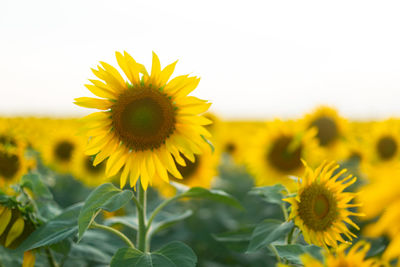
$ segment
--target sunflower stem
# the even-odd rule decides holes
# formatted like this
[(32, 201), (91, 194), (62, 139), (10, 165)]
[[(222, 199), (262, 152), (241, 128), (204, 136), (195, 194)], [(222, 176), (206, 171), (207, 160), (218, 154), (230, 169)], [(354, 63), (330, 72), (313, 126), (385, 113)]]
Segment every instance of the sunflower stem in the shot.
[(45, 248), (45, 253), (46, 253), (49, 264), (49, 266), (54, 267), (58, 267), (58, 265), (55, 260), (53, 255), (49, 248)]
[(282, 202), (281, 207), (284, 217), (285, 221), (289, 220), (288, 219), (288, 214), (285, 203), (283, 203)]
[(296, 227), (297, 226), (293, 226), (290, 232), (289, 232), (287, 240), (287, 244), (291, 244), (292, 242), (293, 234)]
[(139, 179), (139, 182), (137, 188), (137, 198), (139, 202), (140, 205), (137, 205), (138, 226), (137, 241), (137, 246), (140, 251), (146, 252), (147, 249), (150, 249), (146, 245), (147, 238), (146, 237), (147, 232), (146, 228), (146, 204), (147, 200), (146, 196), (146, 192), (143, 188)]
[(278, 263), (281, 263), (281, 259), (276, 249), (273, 245), (268, 245), (269, 247), (275, 255)]
[(119, 231), (111, 227), (104, 225), (98, 224), (94, 222), (93, 221), (90, 227), (92, 228), (101, 229), (113, 234), (117, 236), (123, 240), (129, 247), (134, 248), (135, 248), (134, 244), (122, 233)]

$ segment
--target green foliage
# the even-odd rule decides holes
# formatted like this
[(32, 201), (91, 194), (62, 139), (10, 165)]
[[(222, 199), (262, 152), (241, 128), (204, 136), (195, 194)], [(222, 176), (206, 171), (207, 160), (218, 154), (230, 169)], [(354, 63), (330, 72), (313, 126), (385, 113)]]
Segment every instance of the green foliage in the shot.
[(50, 191), (45, 183), (41, 179), (39, 174), (34, 173), (30, 173), (23, 176), (20, 183), (23, 188), (25, 187), (28, 188), (32, 191), (35, 198), (39, 198), (52, 199), (53, 197)]
[(134, 230), (137, 231), (138, 227), (137, 221), (137, 217), (135, 216), (116, 216), (114, 217), (108, 218), (108, 219), (104, 221), (104, 224), (108, 226), (118, 225), (122, 225), (129, 228)]
[(78, 202), (78, 204), (72, 206), (59, 215), (52, 219), (36, 230), (18, 247), (17, 251), (25, 251), (58, 243), (66, 239), (75, 236), (78, 230), (77, 220), (82, 204)]
[(261, 248), (265, 247), (273, 243), (278, 240), (283, 241), (285, 237), (290, 231), (294, 226), (293, 222), (282, 222), (278, 220), (268, 219), (265, 220), (256, 227), (252, 233), (250, 243), (247, 252), (254, 252)]
[(189, 217), (193, 214), (193, 210), (187, 210), (182, 213), (178, 214), (177, 214), (165, 212), (161, 212), (159, 213), (157, 219), (153, 223), (149, 233), (151, 237), (152, 236), (158, 232), (170, 227), (175, 224)]
[(251, 239), (251, 235), (254, 229), (254, 227), (247, 226), (249, 227), (245, 227), (230, 231), (224, 232), (219, 234), (215, 234), (213, 235), (214, 239), (220, 242), (222, 242), (231, 250), (237, 251), (243, 253), (247, 251)]
[(110, 183), (106, 183), (96, 188), (88, 197), (85, 202), (79, 215), (78, 222), (78, 229), (79, 227), (78, 236), (78, 241), (80, 241), (83, 236), (84, 232), (88, 229), (90, 225), (98, 214), (102, 209), (111, 212), (117, 210), (127, 204), (131, 200), (133, 196), (133, 192), (130, 190), (120, 190)]
[(111, 261), (111, 267), (124, 267), (129, 266), (136, 267), (195, 267), (197, 262), (197, 258), (192, 249), (183, 243), (175, 241), (170, 243), (155, 251), (151, 253), (145, 253), (133, 248), (123, 248), (119, 249), (113, 257)]
[(281, 200), (288, 194), (287, 188), (280, 184), (277, 184), (272, 186), (257, 187), (253, 188), (249, 193), (249, 194), (259, 196), (265, 201), (269, 203), (273, 203), (281, 205), (285, 203)]
[(200, 187), (193, 187), (183, 193), (179, 195), (179, 198), (195, 198), (206, 199), (223, 203), (230, 205), (239, 209), (243, 209), (243, 208), (239, 201), (238, 201), (233, 197), (227, 193), (221, 190), (211, 189), (207, 189)]
[(279, 256), (283, 259), (284, 259), (293, 264), (297, 264), (301, 265), (301, 261), (299, 257), (304, 254), (309, 254), (322, 262), (323, 259), (321, 253), (321, 248), (317, 246), (312, 245), (290, 244), (288, 245), (274, 245), (275, 248)]

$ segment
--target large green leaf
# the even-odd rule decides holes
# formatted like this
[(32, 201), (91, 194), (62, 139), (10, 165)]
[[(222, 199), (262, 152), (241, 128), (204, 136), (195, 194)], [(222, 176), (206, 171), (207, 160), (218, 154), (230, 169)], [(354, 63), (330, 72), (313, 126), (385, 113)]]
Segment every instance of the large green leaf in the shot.
[(268, 219), (257, 225), (252, 234), (249, 246), (247, 252), (254, 252), (263, 247), (265, 247), (271, 244), (275, 241), (284, 239), (287, 234), (293, 227), (293, 222), (282, 222), (278, 220)]
[(40, 174), (31, 173), (24, 175), (21, 179), (21, 186), (24, 187), (28, 188), (32, 191), (35, 198), (41, 198), (52, 199), (53, 197), (49, 189), (48, 188), (43, 182), (39, 175)]
[(206, 189), (201, 187), (193, 187), (186, 191), (180, 195), (180, 198), (195, 198), (208, 199), (214, 201), (221, 202), (235, 207), (240, 209), (244, 209), (243, 208), (239, 201), (238, 201), (232, 196), (225, 192), (221, 190)]
[(138, 267), (195, 267), (197, 262), (197, 258), (191, 248), (181, 242), (174, 241), (164, 246), (158, 250), (151, 253), (145, 253), (133, 248), (123, 248), (119, 249), (113, 257), (111, 261), (111, 267), (124, 267), (128, 266), (133, 267), (137, 266)]
[(282, 198), (286, 197), (287, 193), (288, 193), (287, 188), (280, 184), (276, 184), (272, 186), (257, 187), (253, 188), (248, 194), (260, 196), (263, 200), (269, 203), (281, 204), (283, 203)]
[(173, 214), (166, 212), (160, 212), (157, 217), (157, 218), (153, 223), (150, 230), (150, 236), (154, 235), (154, 234), (167, 228), (189, 217), (193, 214), (192, 210), (186, 210), (186, 211), (180, 214)]
[(214, 238), (216, 240), (223, 243), (229, 249), (233, 251), (237, 251), (241, 253), (243, 253), (247, 251), (253, 230), (254, 230), (254, 226), (246, 226), (248, 227), (243, 227), (235, 230), (221, 233), (212, 235)]
[(49, 246), (60, 242), (75, 235), (78, 230), (77, 224), (77, 220), (80, 210), (82, 206), (82, 203), (78, 203), (68, 208), (62, 213), (54, 218), (50, 220), (45, 224), (36, 230), (18, 247), (17, 251), (25, 251), (45, 246)]
[(107, 183), (100, 186), (93, 190), (86, 200), (83, 206), (79, 215), (78, 221), (79, 235), (78, 241), (81, 240), (84, 233), (89, 227), (97, 215), (102, 209), (110, 212), (117, 210), (122, 207), (126, 204), (131, 200), (133, 196), (133, 192), (130, 190), (121, 190), (116, 187), (110, 183)]
[(321, 248), (317, 246), (311, 245), (292, 244), (288, 245), (274, 245), (279, 256), (284, 259), (290, 262), (290, 263), (302, 265), (301, 261), (299, 257), (300, 256), (304, 254), (309, 254), (315, 258), (321, 261), (322, 261)]
[(137, 218), (136, 216), (116, 216), (106, 219), (104, 222), (105, 225), (109, 226), (118, 225), (122, 225), (126, 227), (130, 228), (136, 231), (137, 231), (138, 227)]

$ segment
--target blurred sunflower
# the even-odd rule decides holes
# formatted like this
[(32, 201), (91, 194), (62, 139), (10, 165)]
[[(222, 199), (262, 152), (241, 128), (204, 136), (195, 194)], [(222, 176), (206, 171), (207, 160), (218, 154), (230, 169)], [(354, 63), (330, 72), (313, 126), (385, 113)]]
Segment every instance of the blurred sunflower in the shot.
[(366, 227), (364, 233), (366, 236), (373, 237), (387, 236), (389, 238), (390, 242), (385, 250), (382, 255), (383, 259), (390, 260), (400, 257), (400, 226), (398, 222), (400, 221), (400, 211), (399, 207), (400, 203), (400, 197), (398, 199), (388, 204), (382, 204), (386, 206), (383, 213), (376, 222), (374, 222)]
[(90, 187), (95, 187), (100, 185), (104, 183), (106, 179), (105, 180), (104, 174), (105, 168), (105, 164), (106, 163), (102, 162), (95, 166), (93, 164), (93, 157), (85, 155), (82, 150), (77, 153), (71, 170), (73, 175), (73, 176), (85, 184)]
[(6, 192), (11, 193), (10, 191), (9, 185), (17, 183), (22, 176), (28, 172), (28, 170), (34, 166), (34, 161), (30, 160), (25, 157), (25, 146), (17, 141), (14, 142), (17, 142), (12, 145), (8, 145), (0, 144), (0, 188)]
[[(212, 182), (217, 173), (217, 169), (220, 156), (219, 152), (212, 152), (210, 148), (203, 146), (202, 150), (202, 154), (195, 155), (195, 160), (196, 161), (192, 162), (183, 155), (181, 155), (184, 161), (182, 162), (175, 162), (178, 170), (182, 174), (183, 179), (177, 179), (170, 175), (170, 181), (171, 181), (183, 184), (189, 187), (196, 187), (211, 188)], [(171, 185), (166, 185), (158, 179), (156, 179), (154, 185), (164, 197), (170, 197), (176, 194), (176, 188)]]
[(335, 251), (325, 251), (324, 253), (325, 263), (323, 263), (309, 255), (305, 254), (301, 256), (301, 260), (305, 267), (346, 267), (344, 266), (353, 267), (375, 267), (384, 266), (377, 260), (371, 258), (367, 259), (367, 253), (370, 248), (370, 244), (365, 241), (359, 241), (349, 249), (349, 244), (343, 244), (339, 245)]
[(167, 183), (169, 179), (168, 172), (178, 178), (183, 178), (176, 167), (174, 159), (178, 162), (184, 162), (183, 154), (190, 162), (195, 162), (195, 154), (201, 154), (201, 147), (204, 143), (204, 138), (209, 138), (210, 134), (203, 126), (212, 122), (200, 115), (208, 110), (211, 104), (192, 96), (188, 96), (197, 86), (201, 79), (185, 75), (179, 76), (169, 81), (175, 67), (176, 62), (169, 65), (162, 70), (158, 56), (154, 52), (151, 72), (150, 76), (143, 65), (138, 63), (127, 53), (122, 54), (117, 51), (116, 55), (118, 63), (128, 79), (126, 82), (117, 69), (104, 62), (93, 73), (104, 82), (97, 80), (90, 80), (94, 85), (85, 85), (92, 93), (105, 99), (92, 98), (86, 97), (77, 98), (75, 104), (84, 107), (104, 110), (89, 115), (83, 119), (87, 136), (90, 137), (86, 152), (89, 155), (96, 155), (93, 164), (97, 165), (107, 158), (106, 171), (107, 178), (114, 175), (123, 168), (120, 180), (121, 188), (125, 185), (129, 175), (130, 179), (130, 186), (134, 187), (139, 177), (143, 188), (147, 189), (148, 185), (152, 183), (154, 177), (159, 177)]
[(283, 184), (290, 189), (295, 189), (296, 182), (288, 177), (291, 175), (298, 176), (304, 171), (304, 167), (300, 159), (304, 159), (313, 164), (319, 163), (320, 159), (318, 145), (314, 137), (315, 133), (315, 129), (304, 130), (301, 125), (293, 121), (282, 121), (276, 120), (266, 124), (264, 128), (257, 133), (246, 151), (246, 163), (250, 172), (255, 176), (255, 182), (257, 186), (268, 185), (279, 183)]
[(291, 211), (289, 219), (293, 219), (295, 223), (302, 231), (304, 238), (307, 243), (325, 247), (329, 246), (333, 247), (337, 247), (337, 241), (346, 242), (341, 235), (342, 233), (352, 241), (352, 237), (357, 237), (347, 228), (346, 223), (357, 229), (360, 229), (348, 216), (362, 216), (362, 214), (349, 211), (348, 208), (361, 206), (358, 204), (348, 204), (357, 194), (349, 192), (343, 192), (347, 187), (356, 181), (356, 177), (349, 175), (341, 180), (340, 178), (347, 170), (343, 169), (335, 174), (333, 173), (340, 167), (333, 162), (329, 163), (323, 163), (317, 168), (313, 170), (304, 163), (306, 169), (305, 173), (298, 182), (298, 191), (296, 196), (284, 200), (291, 204)]
[(76, 130), (79, 125), (76, 120), (53, 120), (55, 121), (50, 121), (46, 127), (47, 131), (46, 135), (41, 138), (36, 145), (41, 154), (44, 164), (52, 168), (59, 173), (70, 173), (76, 161), (76, 158), (80, 149), (78, 149), (84, 145), (84, 139), (75, 134)]
[(0, 244), (7, 248), (14, 249), (20, 245), (35, 229), (34, 225), (29, 219), (25, 218), (21, 212), (16, 208), (10, 208), (6, 206), (0, 204)]
[(213, 139), (215, 146), (222, 150), (220, 151), (232, 159), (235, 164), (243, 164), (245, 160), (245, 152), (249, 144), (249, 140), (248, 136), (253, 136), (254, 132), (253, 128), (249, 127), (249, 124), (245, 122), (235, 121), (224, 121), (213, 135)]
[(316, 138), (318, 139), (319, 145), (323, 150), (324, 154), (324, 158), (330, 160), (338, 160), (342, 159), (345, 147), (343, 141), (346, 137), (347, 133), (348, 123), (344, 118), (340, 117), (338, 113), (335, 109), (326, 106), (322, 106), (318, 108), (312, 113), (307, 115), (303, 118), (304, 127), (309, 128), (315, 128), (317, 131)]
[(383, 179), (382, 172), (387, 172), (388, 170), (400, 168), (400, 123), (396, 120), (393, 119), (380, 122), (376, 122), (372, 125), (365, 138), (366, 142), (365, 146), (366, 152), (366, 159), (361, 166), (363, 171), (367, 174), (368, 178), (373, 179)]

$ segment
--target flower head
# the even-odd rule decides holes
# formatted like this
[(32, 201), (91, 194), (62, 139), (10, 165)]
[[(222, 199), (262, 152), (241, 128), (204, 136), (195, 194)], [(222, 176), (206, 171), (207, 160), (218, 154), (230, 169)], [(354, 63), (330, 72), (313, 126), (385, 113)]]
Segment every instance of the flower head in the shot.
[(197, 86), (201, 79), (187, 75), (178, 76), (169, 81), (175, 67), (176, 61), (162, 69), (158, 57), (154, 52), (151, 74), (148, 73), (143, 65), (138, 63), (127, 53), (122, 54), (117, 51), (116, 55), (119, 67), (123, 70), (127, 80), (123, 78), (119, 71), (110, 65), (104, 62), (93, 72), (100, 80), (90, 80), (93, 85), (85, 85), (92, 93), (103, 99), (85, 97), (77, 98), (75, 104), (85, 107), (99, 109), (100, 112), (93, 113), (83, 119), (87, 134), (90, 138), (86, 151), (87, 155), (96, 155), (93, 164), (96, 165), (108, 158), (105, 172), (108, 177), (115, 175), (122, 169), (120, 184), (122, 188), (130, 177), (130, 186), (134, 187), (139, 177), (144, 190), (155, 179), (159, 178), (168, 182), (168, 173), (178, 178), (183, 178), (174, 163), (183, 164), (184, 160), (181, 155), (183, 155), (192, 162), (196, 159), (194, 154), (199, 154), (205, 138), (211, 137), (209, 133), (203, 126), (212, 122), (199, 114), (206, 112), (211, 104), (192, 96), (188, 96)]

